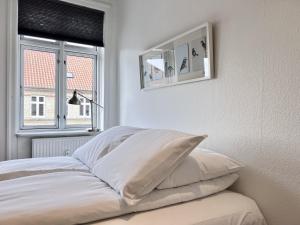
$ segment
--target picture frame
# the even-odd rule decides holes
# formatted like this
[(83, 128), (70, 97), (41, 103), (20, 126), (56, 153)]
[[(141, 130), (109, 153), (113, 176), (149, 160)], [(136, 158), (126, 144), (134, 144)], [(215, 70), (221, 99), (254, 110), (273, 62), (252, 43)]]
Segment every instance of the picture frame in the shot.
[(176, 66), (176, 70), (178, 73), (178, 75), (182, 75), (190, 72), (190, 66), (189, 59), (190, 61), (189, 54), (189, 44), (187, 43), (183, 43), (185, 44), (178, 45), (175, 49)]
[(146, 51), (139, 55), (140, 69), (140, 86), (142, 90), (147, 90), (151, 89), (171, 86), (212, 79), (214, 74), (213, 61), (213, 47), (212, 26), (213, 25), (207, 22), (199, 26), (160, 44)]

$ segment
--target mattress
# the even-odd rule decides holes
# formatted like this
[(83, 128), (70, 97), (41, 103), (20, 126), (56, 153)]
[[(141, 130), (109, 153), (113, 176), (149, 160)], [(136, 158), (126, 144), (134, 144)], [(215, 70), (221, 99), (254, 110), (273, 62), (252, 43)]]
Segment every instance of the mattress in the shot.
[(266, 225), (264, 218), (255, 202), (251, 199), (240, 194), (228, 191), (224, 191), (217, 194), (204, 198), (188, 202), (162, 208), (154, 210), (143, 212), (130, 214), (123, 216), (98, 222), (90, 223), (88, 225), (168, 225)]

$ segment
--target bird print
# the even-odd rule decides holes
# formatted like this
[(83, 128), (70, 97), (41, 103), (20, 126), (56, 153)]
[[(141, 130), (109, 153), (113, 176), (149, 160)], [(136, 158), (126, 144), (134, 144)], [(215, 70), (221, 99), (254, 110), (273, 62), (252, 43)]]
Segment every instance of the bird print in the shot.
[(181, 65), (180, 70), (180, 72), (187, 67), (187, 57), (184, 57), (184, 58)]
[(175, 69), (171, 66), (169, 66), (168, 69), (170, 72), (174, 70)]
[(207, 46), (206, 42), (202, 40), (201, 43), (203, 50), (204, 48), (204, 54), (206, 58), (207, 53), (206, 49), (207, 51)]
[(196, 48), (192, 48), (192, 56), (194, 57), (199, 56), (199, 55), (195, 49)]
[(206, 43), (202, 40), (201, 43), (202, 47), (206, 52)]

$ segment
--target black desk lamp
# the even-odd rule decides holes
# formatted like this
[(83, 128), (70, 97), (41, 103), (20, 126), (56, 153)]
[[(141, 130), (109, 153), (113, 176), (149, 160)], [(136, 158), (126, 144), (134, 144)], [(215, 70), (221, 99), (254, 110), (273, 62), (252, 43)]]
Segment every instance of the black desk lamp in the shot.
[(73, 94), (72, 98), (68, 101), (68, 104), (75, 105), (81, 105), (81, 101), (78, 99), (77, 95), (78, 95), (84, 98), (90, 102), (91, 108), (91, 118), (92, 128), (87, 131), (91, 132), (97, 132), (98, 130), (99, 129), (95, 129), (94, 125), (93, 112), (93, 105), (95, 105), (103, 109), (103, 106), (102, 106), (98, 104), (94, 101), (93, 100), (88, 98), (81, 93), (77, 90), (75, 89), (73, 93)]

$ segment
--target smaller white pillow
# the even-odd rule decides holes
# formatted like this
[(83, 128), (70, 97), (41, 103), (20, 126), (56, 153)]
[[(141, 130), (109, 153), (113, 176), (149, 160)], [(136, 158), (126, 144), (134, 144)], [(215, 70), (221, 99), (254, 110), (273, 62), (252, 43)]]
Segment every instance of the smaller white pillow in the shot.
[(92, 171), (95, 175), (115, 189), (124, 199), (129, 205), (137, 203), (145, 195), (149, 193), (163, 181), (206, 136), (196, 136), (176, 131), (149, 129), (137, 133), (133, 135), (126, 140), (115, 149), (97, 162)]
[(111, 128), (102, 132), (77, 149), (72, 156), (78, 159), (90, 168), (92, 168), (95, 162), (111, 151), (115, 148), (125, 140), (132, 135), (140, 131), (144, 130), (144, 129), (132, 127), (124, 126), (118, 126)]
[(171, 175), (166, 178), (156, 189), (162, 189), (173, 188), (181, 186), (187, 185), (201, 181), (209, 180), (233, 173), (237, 172), (244, 166), (236, 161), (222, 154), (211, 151), (206, 149), (196, 148), (174, 171)]

